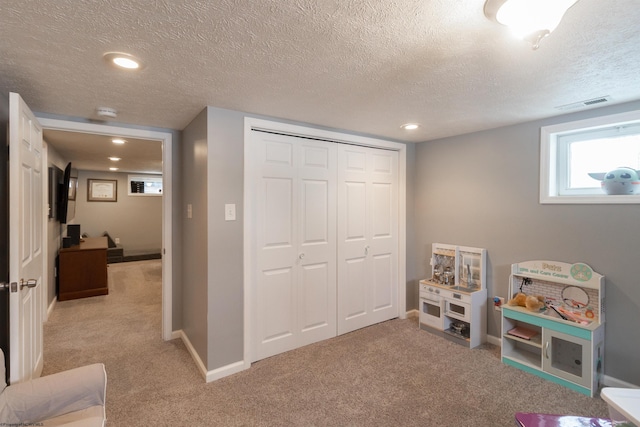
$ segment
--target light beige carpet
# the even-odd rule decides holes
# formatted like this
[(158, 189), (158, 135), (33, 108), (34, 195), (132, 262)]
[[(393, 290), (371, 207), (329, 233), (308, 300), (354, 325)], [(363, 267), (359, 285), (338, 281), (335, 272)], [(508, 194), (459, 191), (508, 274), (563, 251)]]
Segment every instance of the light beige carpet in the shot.
[(248, 370), (206, 385), (181, 340), (163, 342), (161, 338), (161, 269), (159, 260), (109, 265), (110, 295), (58, 303), (45, 327), (44, 375), (94, 362), (105, 362), (108, 378), (107, 401), (108, 426), (475, 426), (513, 426), (515, 411), (607, 417), (607, 406), (600, 398), (591, 398), (500, 363), (499, 348), (489, 345), (470, 350), (418, 329), (415, 320), (393, 320), (257, 362)]

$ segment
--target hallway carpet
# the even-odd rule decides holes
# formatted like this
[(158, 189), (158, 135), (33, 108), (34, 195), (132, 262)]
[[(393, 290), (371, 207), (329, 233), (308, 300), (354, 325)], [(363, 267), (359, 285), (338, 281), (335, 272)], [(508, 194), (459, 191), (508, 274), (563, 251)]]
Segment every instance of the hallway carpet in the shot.
[(57, 303), (44, 329), (44, 375), (95, 362), (105, 362), (108, 377), (107, 396), (108, 426), (463, 426), (513, 426), (515, 412), (536, 412), (607, 417), (607, 406), (600, 398), (591, 398), (502, 364), (497, 346), (486, 345), (470, 350), (418, 329), (416, 320), (392, 320), (254, 363), (249, 370), (206, 384), (182, 342), (178, 340), (164, 342), (161, 338), (161, 268), (160, 259), (109, 265), (109, 295)]

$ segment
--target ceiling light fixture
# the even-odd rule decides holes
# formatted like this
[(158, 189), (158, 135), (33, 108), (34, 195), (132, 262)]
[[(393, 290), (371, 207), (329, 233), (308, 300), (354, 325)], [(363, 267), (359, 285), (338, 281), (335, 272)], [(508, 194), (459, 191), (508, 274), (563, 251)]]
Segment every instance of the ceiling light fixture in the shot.
[(487, 0), (484, 7), (485, 16), (491, 20), (509, 27), (517, 37), (531, 43), (534, 50), (538, 49), (540, 41), (554, 31), (569, 8), (579, 0)]
[(109, 157), (109, 160), (114, 161), (119, 161), (122, 159), (118, 157)]
[(106, 52), (103, 56), (106, 62), (119, 68), (130, 70), (138, 70), (143, 68), (141, 61), (135, 57), (129, 54), (117, 52)]
[(401, 128), (405, 130), (416, 130), (420, 125), (416, 123), (407, 123), (402, 125), (401, 124)]
[(120, 168), (114, 167), (110, 167), (109, 170), (112, 171), (116, 171)]
[(117, 144), (125, 144), (126, 142), (126, 140), (121, 138), (113, 138), (112, 141), (112, 143)]

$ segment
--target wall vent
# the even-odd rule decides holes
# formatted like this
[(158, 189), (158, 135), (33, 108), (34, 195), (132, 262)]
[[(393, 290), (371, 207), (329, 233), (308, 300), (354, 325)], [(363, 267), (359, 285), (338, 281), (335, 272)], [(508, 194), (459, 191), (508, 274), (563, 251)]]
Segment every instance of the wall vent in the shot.
[(603, 96), (605, 97), (600, 97), (565, 105), (557, 106), (555, 108), (563, 111), (576, 109), (604, 103), (609, 102), (613, 99), (609, 96)]

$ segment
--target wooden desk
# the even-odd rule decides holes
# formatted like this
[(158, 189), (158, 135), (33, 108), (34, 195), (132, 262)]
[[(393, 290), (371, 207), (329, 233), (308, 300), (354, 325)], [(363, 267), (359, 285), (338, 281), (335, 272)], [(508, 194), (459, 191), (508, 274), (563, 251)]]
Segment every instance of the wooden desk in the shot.
[(107, 253), (108, 243), (106, 237), (83, 238), (79, 245), (59, 250), (59, 266), (58, 273), (59, 277), (58, 300), (61, 301), (108, 294), (107, 263)]

